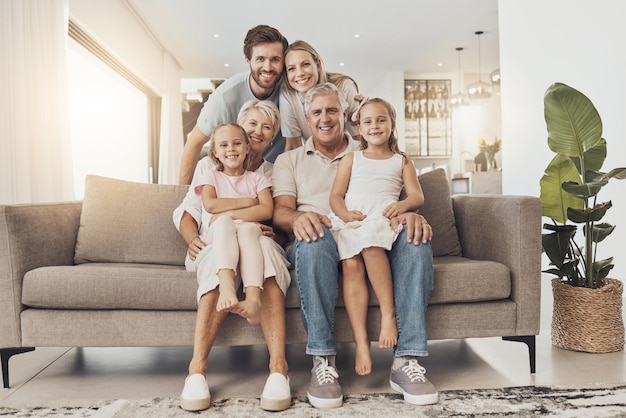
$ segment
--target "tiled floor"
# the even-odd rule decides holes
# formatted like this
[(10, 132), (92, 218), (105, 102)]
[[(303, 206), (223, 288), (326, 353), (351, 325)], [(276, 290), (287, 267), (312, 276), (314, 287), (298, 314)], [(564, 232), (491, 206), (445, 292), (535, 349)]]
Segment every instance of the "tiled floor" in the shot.
[[(0, 391), (0, 401), (27, 402), (66, 399), (95, 399), (177, 397), (181, 390), (192, 348), (179, 348), (39, 348), (32, 352), (13, 357), (10, 363), (11, 389)], [(427, 369), (427, 375), (439, 390), (537, 385), (576, 386), (591, 386), (607, 383), (626, 383), (626, 353), (596, 354), (577, 353), (551, 347), (550, 330), (552, 295), (548, 278), (543, 281), (541, 332), (537, 341), (537, 372), (533, 376), (529, 372), (527, 347), (523, 344), (503, 341), (498, 338), (434, 341), (429, 344), (430, 355), (421, 362)], [(267, 354), (264, 346), (249, 347), (215, 347), (209, 358), (210, 368), (208, 378), (214, 399), (234, 396), (259, 397), (267, 374)], [(374, 367), (372, 375), (360, 378), (353, 371), (353, 345), (341, 345), (337, 360), (344, 393), (389, 392), (388, 372), (391, 361), (391, 351), (373, 349)], [(310, 375), (311, 359), (306, 356), (302, 344), (287, 347), (293, 396), (305, 396)]]

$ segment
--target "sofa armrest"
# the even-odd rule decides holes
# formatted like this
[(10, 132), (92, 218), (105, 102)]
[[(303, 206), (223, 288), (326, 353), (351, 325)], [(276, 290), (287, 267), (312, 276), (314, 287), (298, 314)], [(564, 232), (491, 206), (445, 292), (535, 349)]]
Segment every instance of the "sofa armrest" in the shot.
[(482, 195), (456, 195), (452, 197), (457, 228), (464, 258), (497, 261), (509, 267), (511, 274), (511, 298), (518, 306), (517, 330), (519, 335), (538, 335), (540, 320), (541, 266), (542, 245), (541, 240), (541, 204), (539, 198), (528, 196)]
[(20, 313), (23, 309), (21, 302), (23, 277), (27, 271), (43, 266), (72, 265), (80, 219), (81, 202), (64, 202), (58, 203), (15, 205), (0, 205), (0, 348), (21, 346), (20, 321)]

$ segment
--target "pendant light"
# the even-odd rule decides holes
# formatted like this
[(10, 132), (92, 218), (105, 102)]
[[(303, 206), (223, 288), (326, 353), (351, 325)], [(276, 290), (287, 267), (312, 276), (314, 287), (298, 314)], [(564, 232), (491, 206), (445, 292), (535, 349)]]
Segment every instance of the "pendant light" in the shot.
[(456, 108), (463, 106), (469, 105), (469, 99), (467, 95), (461, 92), (462, 79), (461, 72), (461, 51), (465, 48), (461, 47), (457, 47), (455, 51), (458, 51), (458, 84), (459, 88), (458, 92), (450, 97), (450, 103), (451, 107)]
[(491, 82), (493, 86), (499, 86), (500, 84), (500, 70), (498, 67), (497, 69), (492, 72), (491, 72), (490, 76)]
[(468, 85), (468, 93), (470, 100), (478, 102), (483, 101), (491, 97), (493, 90), (492, 85), (489, 83), (483, 82), (481, 78), (480, 43), (480, 36), (485, 32), (481, 31), (476, 31), (475, 34), (478, 38), (478, 76), (479, 80), (476, 82)]

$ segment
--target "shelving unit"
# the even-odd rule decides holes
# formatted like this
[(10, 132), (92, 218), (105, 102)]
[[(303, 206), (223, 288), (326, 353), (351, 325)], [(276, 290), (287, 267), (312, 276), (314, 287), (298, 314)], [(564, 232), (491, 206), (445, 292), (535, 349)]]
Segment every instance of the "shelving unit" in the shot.
[(405, 80), (405, 139), (406, 151), (409, 156), (452, 156), (452, 138), (449, 99), (451, 80)]

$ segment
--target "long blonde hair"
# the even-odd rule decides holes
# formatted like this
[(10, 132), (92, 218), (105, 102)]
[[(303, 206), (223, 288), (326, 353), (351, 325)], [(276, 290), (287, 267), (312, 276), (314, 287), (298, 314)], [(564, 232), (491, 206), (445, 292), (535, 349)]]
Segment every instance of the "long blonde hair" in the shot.
[[(289, 45), (286, 49), (284, 55), (285, 59), (289, 52), (301, 50), (310, 54), (314, 62), (319, 65), (319, 78), (317, 84), (321, 84), (329, 82), (340, 88), (342, 87), (345, 82), (349, 81), (355, 84), (357, 92), (359, 92), (359, 87), (355, 80), (345, 74), (332, 72), (326, 72), (324, 64), (319, 54), (309, 43), (301, 40), (297, 40)], [(287, 82), (286, 84), (288, 89), (296, 91)], [(283, 73), (286, 80), (286, 65)]]

